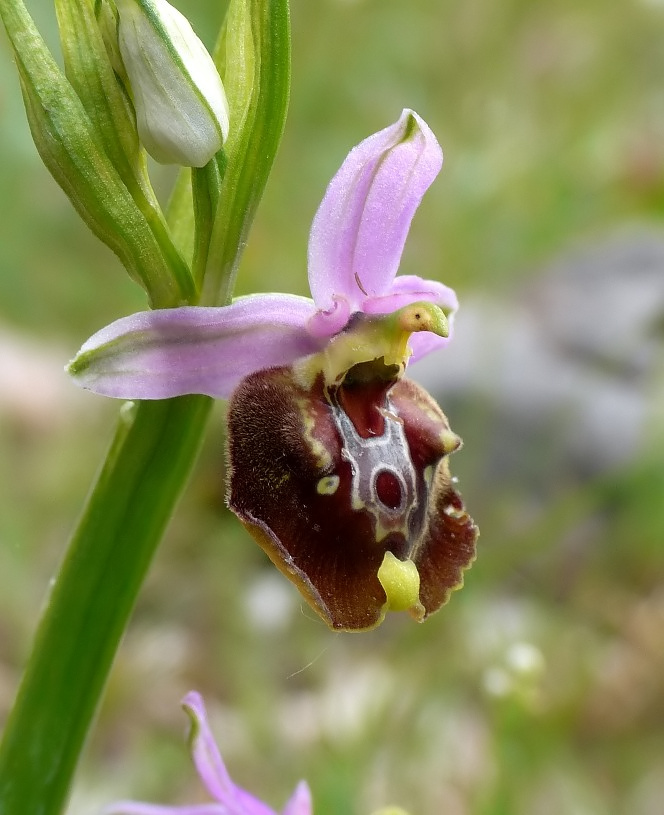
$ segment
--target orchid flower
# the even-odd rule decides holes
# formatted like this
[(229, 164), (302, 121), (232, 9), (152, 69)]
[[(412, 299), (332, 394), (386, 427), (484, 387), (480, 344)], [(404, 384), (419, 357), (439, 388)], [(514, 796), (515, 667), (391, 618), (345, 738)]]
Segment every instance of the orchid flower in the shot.
[[(234, 784), (229, 775), (210, 729), (204, 704), (200, 694), (192, 691), (183, 699), (182, 704), (191, 721), (190, 743), (193, 760), (200, 779), (215, 803), (184, 806), (166, 806), (130, 801), (122, 801), (112, 804), (104, 810), (103, 815), (278, 815), (275, 811), (246, 791)], [(306, 782), (301, 781), (282, 811), (282, 815), (312, 815), (311, 793)]]
[(474, 558), (477, 531), (452, 484), (446, 457), (461, 445), (438, 406), (423, 389), (403, 377), (408, 362), (447, 345), (457, 301), (454, 291), (439, 282), (397, 273), (410, 222), (423, 196), (442, 166), (442, 152), (431, 130), (415, 112), (405, 109), (397, 122), (355, 146), (331, 182), (312, 224), (307, 266), (312, 299), (286, 294), (260, 294), (239, 298), (225, 308), (187, 307), (138, 313), (115, 322), (88, 339), (68, 369), (79, 384), (98, 393), (118, 398), (161, 399), (195, 392), (230, 399), (228, 448), (230, 469), (229, 505), (279, 569), (296, 583), (305, 598), (333, 629), (360, 630), (377, 626), (389, 610), (407, 610), (420, 622), (446, 602)]

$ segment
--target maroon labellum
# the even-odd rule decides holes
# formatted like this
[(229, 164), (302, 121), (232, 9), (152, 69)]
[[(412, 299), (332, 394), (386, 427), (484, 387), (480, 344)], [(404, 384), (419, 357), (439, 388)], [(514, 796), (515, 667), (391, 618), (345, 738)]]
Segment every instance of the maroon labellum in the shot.
[[(395, 365), (386, 365), (383, 358), (355, 365), (327, 386), (322, 371), (308, 387), (295, 367), (280, 367), (253, 373), (240, 384), (230, 402), (229, 419), (230, 506), (277, 567), (296, 584), (306, 599), (333, 629), (362, 630), (379, 625), (388, 609), (406, 608), (419, 622), (441, 607), (463, 582), (463, 572), (473, 562), (478, 531), (452, 484), (447, 458), (462, 442), (450, 429), (445, 415), (427, 392), (410, 380), (397, 378), (401, 370)], [(406, 591), (407, 600), (399, 599), (401, 574), (394, 589), (379, 573), (385, 560), (386, 568), (410, 562), (417, 586)]]

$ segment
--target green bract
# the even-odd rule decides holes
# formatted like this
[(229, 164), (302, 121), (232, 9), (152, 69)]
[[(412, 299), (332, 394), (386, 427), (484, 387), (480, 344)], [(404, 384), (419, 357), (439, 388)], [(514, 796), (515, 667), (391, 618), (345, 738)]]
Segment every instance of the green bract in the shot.
[(132, 277), (145, 287), (154, 306), (172, 306), (189, 300), (195, 291), (188, 266), (174, 246), (136, 154), (135, 135), (118, 98), (111, 90), (115, 81), (89, 2), (85, 0), (58, 0), (57, 7), (67, 76), (62, 74), (21, 0), (1, 0), (0, 9), (16, 59), (28, 119), (35, 144), (47, 168), (68, 196), (83, 219), (98, 237), (116, 253)]

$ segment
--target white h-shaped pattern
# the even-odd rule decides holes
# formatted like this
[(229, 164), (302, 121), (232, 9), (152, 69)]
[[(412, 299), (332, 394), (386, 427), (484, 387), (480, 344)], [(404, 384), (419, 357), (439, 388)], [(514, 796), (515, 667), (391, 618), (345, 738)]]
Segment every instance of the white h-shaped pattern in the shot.
[[(384, 429), (382, 435), (365, 438), (359, 435), (355, 427), (333, 392), (330, 396), (334, 421), (342, 440), (342, 458), (350, 463), (352, 472), (351, 495), (352, 509), (357, 510), (366, 509), (374, 517), (376, 542), (380, 542), (391, 532), (401, 533), (407, 542), (409, 538), (409, 519), (418, 506), (416, 483), (416, 475), (402, 421), (394, 411), (388, 395), (385, 408), (378, 408), (384, 420)], [(378, 491), (377, 480), (382, 471), (391, 474), (399, 485), (401, 500), (395, 509), (381, 502)]]

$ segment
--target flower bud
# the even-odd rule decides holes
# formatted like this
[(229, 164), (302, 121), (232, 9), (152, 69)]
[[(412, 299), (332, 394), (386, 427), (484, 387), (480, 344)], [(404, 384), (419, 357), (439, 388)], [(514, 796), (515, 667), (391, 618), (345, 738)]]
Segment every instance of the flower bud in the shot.
[(206, 165), (221, 147), (228, 134), (229, 122), (228, 104), (220, 77), (212, 59), (184, 16), (164, 0), (117, 0), (119, 19), (118, 35), (120, 51), (132, 91), (140, 139), (148, 153), (160, 163), (199, 167)]

